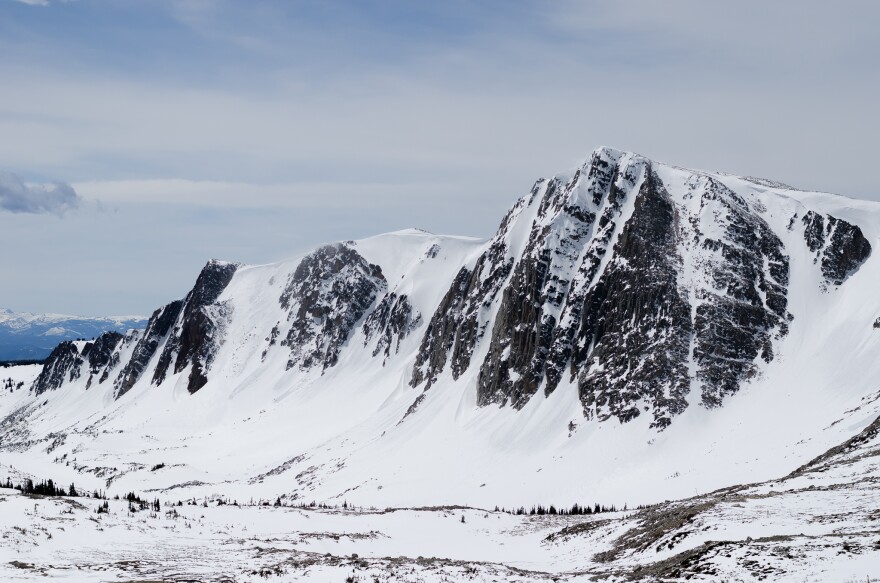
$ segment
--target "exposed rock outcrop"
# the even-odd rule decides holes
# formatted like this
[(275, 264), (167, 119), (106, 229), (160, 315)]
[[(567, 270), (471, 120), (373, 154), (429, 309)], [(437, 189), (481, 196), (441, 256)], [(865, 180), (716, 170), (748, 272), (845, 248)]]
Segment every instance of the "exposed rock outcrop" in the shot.
[(815, 261), (820, 263), (822, 272), (828, 284), (840, 285), (865, 262), (871, 253), (871, 246), (858, 226), (832, 216), (825, 217), (813, 211), (808, 211), (803, 218), (805, 240), (809, 250), (817, 255)]
[(117, 348), (125, 336), (112, 330), (103, 334), (94, 340), (85, 342), (79, 347), (80, 342), (66, 341), (58, 345), (47, 360), (41, 373), (34, 383), (33, 388), (35, 393), (39, 395), (49, 390), (55, 390), (59, 388), (66, 382), (71, 382), (81, 377), (84, 371), (89, 375), (87, 388), (91, 386), (94, 377), (100, 373), (102, 383), (107, 377), (107, 372), (114, 363), (114, 355), (118, 359)]
[(206, 374), (215, 355), (224, 324), (230, 315), (230, 307), (217, 301), (222, 292), (228, 285), (238, 268), (237, 264), (215, 261), (209, 261), (201, 271), (192, 290), (184, 300), (181, 317), (168, 339), (158, 361), (153, 377), (153, 383), (158, 384), (164, 380), (173, 362), (173, 373), (178, 374), (184, 371), (187, 366), (191, 366), (187, 384), (188, 392), (194, 393), (203, 387), (208, 381)]
[(663, 427), (668, 424), (670, 417), (684, 410), (689, 384), (687, 365), (691, 328), (690, 309), (684, 289), (679, 283), (680, 259), (676, 251), (676, 224), (679, 219), (677, 211), (659, 179), (648, 165), (636, 198), (633, 212), (613, 248), (614, 257), (586, 295), (572, 359), (572, 371), (577, 373), (579, 395), (588, 416), (615, 417), (625, 422), (639, 415), (641, 407), (653, 409), (653, 424)]
[(74, 341), (66, 341), (59, 344), (48, 357), (38, 378), (34, 381), (33, 390), (38, 395), (50, 390), (55, 390), (59, 388), (66, 382), (75, 380), (80, 377), (83, 360)]
[[(513, 259), (506, 256), (508, 247), (503, 234), (525, 205), (521, 200), (517, 207), (510, 211), (503, 221), (500, 230), (485, 253), (480, 256), (472, 269), (462, 267), (428, 324), (417, 355), (410, 382), (413, 387), (426, 383), (425, 390), (434, 383), (449, 361), (452, 376), (455, 380), (468, 368), (477, 342), (483, 335), (488, 324), (486, 312), (512, 269)], [(539, 192), (536, 184), (532, 196)]]
[[(591, 279), (600, 257), (604, 255), (623, 197), (617, 183), (619, 152), (607, 151), (592, 158), (590, 165), (577, 171), (568, 183), (555, 178), (547, 183), (521, 260), (517, 264), (504, 291), (493, 329), (489, 351), (481, 367), (478, 382), (478, 399), (481, 404), (510, 402), (514, 407), (521, 407), (538, 389), (545, 375), (552, 376), (553, 388), (558, 382), (560, 369), (569, 359), (575, 323), (570, 314), (565, 314), (570, 292), (580, 289), (577, 282)], [(578, 263), (585, 265), (579, 273)], [(600, 215), (599, 225), (594, 224)], [(592, 240), (595, 244), (586, 248)]]
[(130, 390), (142, 375), (157, 351), (160, 343), (164, 341), (181, 312), (183, 301), (178, 299), (157, 310), (151, 315), (146, 328), (134, 348), (131, 356), (114, 383), (115, 389), (115, 397), (119, 398)]
[(708, 407), (718, 407), (725, 397), (738, 391), (741, 383), (757, 374), (756, 358), (770, 363), (774, 355), (773, 340), (786, 334), (791, 316), (787, 311), (787, 288), (789, 280), (789, 261), (781, 241), (763, 219), (737, 194), (713, 178), (706, 178), (700, 201), (701, 216), (711, 218), (711, 228), (721, 236), (701, 236), (699, 244), (706, 253), (702, 267), (709, 284), (696, 288), (693, 301), (695, 305), (693, 358), (697, 366), (697, 379), (701, 386), (701, 402)]
[(109, 365), (116, 349), (124, 337), (121, 333), (111, 331), (103, 334), (97, 338), (92, 342), (86, 343), (82, 351), (82, 356), (88, 360), (90, 374), (97, 374), (103, 369)]
[(385, 359), (398, 353), (401, 341), (411, 333), (421, 322), (421, 314), (414, 310), (407, 296), (391, 292), (384, 296), (377, 306), (366, 319), (362, 327), (364, 338), (364, 347), (368, 346), (374, 338), (378, 338), (371, 354), (375, 357), (382, 353)]
[(369, 263), (347, 243), (324, 246), (305, 257), (291, 277), (279, 301), (283, 309), (287, 311), (291, 327), (281, 344), (290, 348), (290, 357), (287, 364), (288, 370), (297, 367), (303, 371), (318, 367), (323, 371), (336, 364), (341, 349), (358, 323), (375, 301), (378, 295), (386, 289), (387, 284), (380, 267)]

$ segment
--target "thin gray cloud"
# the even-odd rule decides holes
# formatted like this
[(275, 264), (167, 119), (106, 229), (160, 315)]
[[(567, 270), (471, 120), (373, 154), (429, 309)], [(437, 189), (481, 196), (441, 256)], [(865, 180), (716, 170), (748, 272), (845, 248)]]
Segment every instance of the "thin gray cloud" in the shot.
[(67, 183), (57, 182), (50, 184), (28, 184), (15, 174), (9, 173), (0, 173), (0, 209), (14, 213), (27, 213), (40, 214), (49, 213), (61, 215), (66, 211), (77, 207), (80, 202), (80, 198), (74, 188)]

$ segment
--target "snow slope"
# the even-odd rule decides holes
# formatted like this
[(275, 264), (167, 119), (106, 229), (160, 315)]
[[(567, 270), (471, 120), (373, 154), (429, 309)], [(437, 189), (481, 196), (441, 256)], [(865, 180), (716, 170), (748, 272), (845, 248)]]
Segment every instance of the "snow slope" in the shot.
[(0, 464), (35, 476), (123, 493), (131, 490), (173, 498), (216, 496), (355, 503), (365, 506), (591, 504), (652, 503), (779, 476), (865, 428), (880, 412), (875, 383), (880, 368), (880, 332), (872, 326), (880, 311), (873, 285), (879, 280), (880, 204), (796, 190), (767, 181), (677, 168), (602, 147), (576, 172), (541, 181), (516, 203), (488, 242), (409, 230), (333, 245), (282, 263), (254, 267), (209, 262), (188, 298), (157, 311), (146, 329), (112, 341), (112, 350), (94, 365), (87, 342), (73, 343), (34, 387), (0, 395)]

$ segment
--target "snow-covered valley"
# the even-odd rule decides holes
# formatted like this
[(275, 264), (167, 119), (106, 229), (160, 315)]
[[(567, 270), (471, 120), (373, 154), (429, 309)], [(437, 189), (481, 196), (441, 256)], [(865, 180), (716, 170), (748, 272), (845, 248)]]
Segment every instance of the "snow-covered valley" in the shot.
[(234, 500), (175, 501), (167, 498), (160, 508), (130, 511), (125, 500), (110, 500), (108, 513), (96, 512), (103, 503), (98, 499), (25, 496), (13, 490), (0, 489), (0, 537), (4, 558), (0, 565), (2, 580), (117, 581), (441, 581), (864, 581), (876, 576), (880, 562), (877, 462), (880, 451), (880, 424), (875, 423), (852, 440), (780, 480), (734, 487), (640, 510), (609, 512), (586, 516), (526, 515), (468, 507), (384, 508), (301, 508)]

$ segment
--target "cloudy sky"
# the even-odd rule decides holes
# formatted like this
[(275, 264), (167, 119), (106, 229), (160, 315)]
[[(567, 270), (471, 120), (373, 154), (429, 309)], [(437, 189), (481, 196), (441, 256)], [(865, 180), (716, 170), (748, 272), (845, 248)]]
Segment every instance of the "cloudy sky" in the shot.
[(0, 0), (0, 306), (22, 311), (86, 314), (142, 314), (187, 292), (203, 262), (212, 257), (255, 263), (280, 260), (321, 243), (415, 226), (436, 232), (490, 236), (507, 207), (538, 178), (575, 167), (597, 145), (612, 145), (680, 165), (769, 177), (802, 187), (880, 199), (876, 178), (880, 36), (880, 2), (774, 1), (707, 2), (700, 0), (554, 1), (190, 0)]

